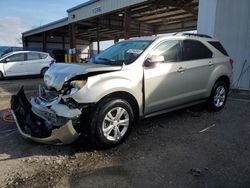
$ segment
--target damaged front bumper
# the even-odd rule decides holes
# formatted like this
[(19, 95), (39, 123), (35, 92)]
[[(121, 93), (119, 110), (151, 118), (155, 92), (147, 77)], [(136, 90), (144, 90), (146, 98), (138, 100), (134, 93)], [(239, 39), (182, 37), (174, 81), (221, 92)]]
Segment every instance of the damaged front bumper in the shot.
[(23, 88), (21, 88), (17, 95), (13, 95), (11, 101), (11, 110), (17, 126), (19, 131), (24, 138), (37, 142), (45, 144), (52, 144), (57, 145), (68, 144), (73, 142), (81, 135), (77, 131), (75, 127), (76, 124), (79, 123), (79, 118), (82, 112), (78, 109), (70, 109), (67, 105), (59, 103), (59, 99), (58, 101), (55, 100), (49, 104), (38, 97), (33, 97), (30, 104), (25, 95)]

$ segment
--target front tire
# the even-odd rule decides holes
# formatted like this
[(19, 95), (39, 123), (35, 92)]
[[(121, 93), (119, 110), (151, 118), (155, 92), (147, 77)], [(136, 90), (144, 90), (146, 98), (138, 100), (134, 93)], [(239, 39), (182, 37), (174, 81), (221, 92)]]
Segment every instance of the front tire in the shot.
[(92, 117), (91, 128), (91, 140), (95, 147), (100, 148), (109, 148), (117, 145), (121, 143), (126, 139), (130, 132), (134, 121), (134, 115), (133, 110), (131, 106), (127, 101), (120, 99), (107, 99), (99, 103)]
[(220, 111), (225, 105), (227, 98), (228, 92), (228, 88), (226, 83), (222, 81), (217, 81), (219, 82), (216, 82), (212, 90), (211, 94), (209, 98), (208, 105), (209, 111)]

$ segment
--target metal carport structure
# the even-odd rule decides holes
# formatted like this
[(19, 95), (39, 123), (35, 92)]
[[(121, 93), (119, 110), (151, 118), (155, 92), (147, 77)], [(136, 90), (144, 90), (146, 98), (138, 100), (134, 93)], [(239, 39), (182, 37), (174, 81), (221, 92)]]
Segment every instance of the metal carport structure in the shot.
[[(97, 42), (97, 51), (99, 52), (100, 48), (99, 41), (112, 40), (116, 42), (120, 39), (126, 39), (134, 37), (146, 36), (181, 31), (194, 30), (197, 28), (198, 6), (198, 0), (126, 0), (92, 0), (67, 10), (69, 16), (62, 19), (46, 25), (39, 27), (23, 33), (23, 44), (25, 48), (34, 47), (38, 47), (44, 51), (52, 48), (57, 49), (76, 49), (80, 48), (82, 51), (89, 52), (93, 42)], [(76, 53), (73, 57), (73, 61), (76, 61)]]

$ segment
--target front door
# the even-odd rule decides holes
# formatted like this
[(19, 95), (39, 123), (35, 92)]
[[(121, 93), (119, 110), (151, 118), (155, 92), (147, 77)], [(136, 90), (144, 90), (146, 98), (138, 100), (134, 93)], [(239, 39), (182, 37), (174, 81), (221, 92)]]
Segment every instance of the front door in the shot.
[(150, 52), (149, 57), (154, 55), (159, 56), (164, 56), (165, 60), (164, 62), (156, 64), (155, 68), (150, 68), (144, 67), (145, 90), (145, 114), (153, 113), (185, 102), (185, 91), (188, 84), (187, 80), (185, 76), (185, 71), (183, 63), (181, 61), (181, 48), (179, 40), (169, 40), (163, 42), (156, 47)]
[(6, 76), (15, 76), (24, 75), (26, 74), (25, 63), (25, 57), (24, 53), (17, 53), (19, 54), (14, 54), (6, 58), (4, 64), (3, 62), (4, 69)]

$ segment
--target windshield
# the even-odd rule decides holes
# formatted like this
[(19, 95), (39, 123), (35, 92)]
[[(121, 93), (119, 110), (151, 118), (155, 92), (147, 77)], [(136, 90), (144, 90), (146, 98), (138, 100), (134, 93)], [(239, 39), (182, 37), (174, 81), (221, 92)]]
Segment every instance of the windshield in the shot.
[(128, 40), (130, 41), (126, 41), (120, 42), (112, 46), (101, 53), (94, 58), (93, 57), (90, 61), (90, 63), (98, 64), (115, 65), (130, 64), (136, 60), (140, 55), (149, 45), (152, 41), (148, 40), (147, 41), (141, 40), (133, 40), (135, 41)]
[(0, 59), (3, 59), (8, 56), (12, 54), (14, 52), (9, 52), (11, 53), (3, 54), (2, 53), (2, 57), (0, 54)]

